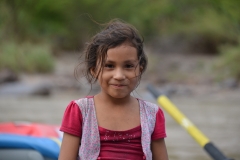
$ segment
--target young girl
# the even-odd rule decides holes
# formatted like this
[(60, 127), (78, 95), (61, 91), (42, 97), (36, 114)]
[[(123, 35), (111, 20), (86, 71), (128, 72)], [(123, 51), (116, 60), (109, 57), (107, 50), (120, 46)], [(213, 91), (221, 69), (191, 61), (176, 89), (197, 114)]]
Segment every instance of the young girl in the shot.
[(113, 20), (99, 33), (95, 35), (91, 41), (87, 45), (85, 52), (85, 61), (86, 67), (85, 76), (90, 84), (92, 84), (97, 81), (101, 87), (101, 91), (97, 95), (87, 97), (72, 101), (66, 108), (60, 130), (64, 132), (59, 158), (59, 160), (75, 160), (78, 158), (82, 160), (94, 160), (98, 159), (119, 160), (138, 160), (143, 159), (152, 160), (168, 160), (167, 152), (164, 140), (166, 136), (164, 115), (161, 109), (155, 104), (134, 97), (130, 94), (138, 85), (142, 74), (145, 70), (147, 66), (147, 59), (143, 49), (143, 41), (134, 27), (118, 20)]

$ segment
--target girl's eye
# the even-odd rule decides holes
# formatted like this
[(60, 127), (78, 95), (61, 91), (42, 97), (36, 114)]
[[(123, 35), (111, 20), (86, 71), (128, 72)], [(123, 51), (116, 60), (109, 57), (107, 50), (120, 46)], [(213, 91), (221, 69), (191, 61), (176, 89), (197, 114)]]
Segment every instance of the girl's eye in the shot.
[(127, 68), (133, 68), (135, 66), (131, 64), (127, 64), (126, 67)]
[(105, 67), (108, 68), (112, 68), (115, 67), (111, 64), (106, 64)]

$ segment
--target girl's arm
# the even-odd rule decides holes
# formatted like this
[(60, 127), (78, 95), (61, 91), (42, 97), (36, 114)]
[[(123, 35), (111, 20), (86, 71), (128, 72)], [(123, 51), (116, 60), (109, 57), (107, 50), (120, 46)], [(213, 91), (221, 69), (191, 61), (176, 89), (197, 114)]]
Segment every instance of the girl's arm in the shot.
[(160, 138), (162, 139), (153, 140), (151, 143), (151, 147), (152, 153), (153, 158), (151, 159), (156, 160), (168, 160), (168, 156), (166, 147), (165, 143), (164, 138)]
[(66, 133), (63, 134), (63, 138), (62, 142), (59, 156), (58, 160), (77, 160), (78, 154), (80, 143), (80, 137), (79, 137)]

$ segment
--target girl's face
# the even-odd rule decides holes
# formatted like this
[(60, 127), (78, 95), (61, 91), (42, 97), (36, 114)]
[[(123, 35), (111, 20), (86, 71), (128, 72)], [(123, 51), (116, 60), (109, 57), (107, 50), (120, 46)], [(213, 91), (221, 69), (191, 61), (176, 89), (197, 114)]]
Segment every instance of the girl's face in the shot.
[(136, 48), (132, 46), (128, 43), (124, 43), (119, 46), (112, 48), (107, 51), (107, 58), (106, 56), (105, 66), (103, 67), (101, 72), (100, 72), (98, 80), (101, 87), (101, 93), (105, 95), (109, 96), (113, 98), (125, 98), (129, 96), (130, 96), (130, 94), (135, 88), (138, 82), (138, 77), (141, 73), (141, 68), (139, 65), (139, 61), (137, 56), (137, 52)]

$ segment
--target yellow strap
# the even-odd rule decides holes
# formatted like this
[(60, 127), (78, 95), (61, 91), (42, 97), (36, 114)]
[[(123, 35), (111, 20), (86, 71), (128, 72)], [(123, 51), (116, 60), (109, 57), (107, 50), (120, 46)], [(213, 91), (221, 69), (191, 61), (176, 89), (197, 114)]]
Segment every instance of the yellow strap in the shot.
[(49, 138), (51, 139), (58, 144), (59, 148), (61, 145), (61, 141), (57, 138), (53, 137)]

